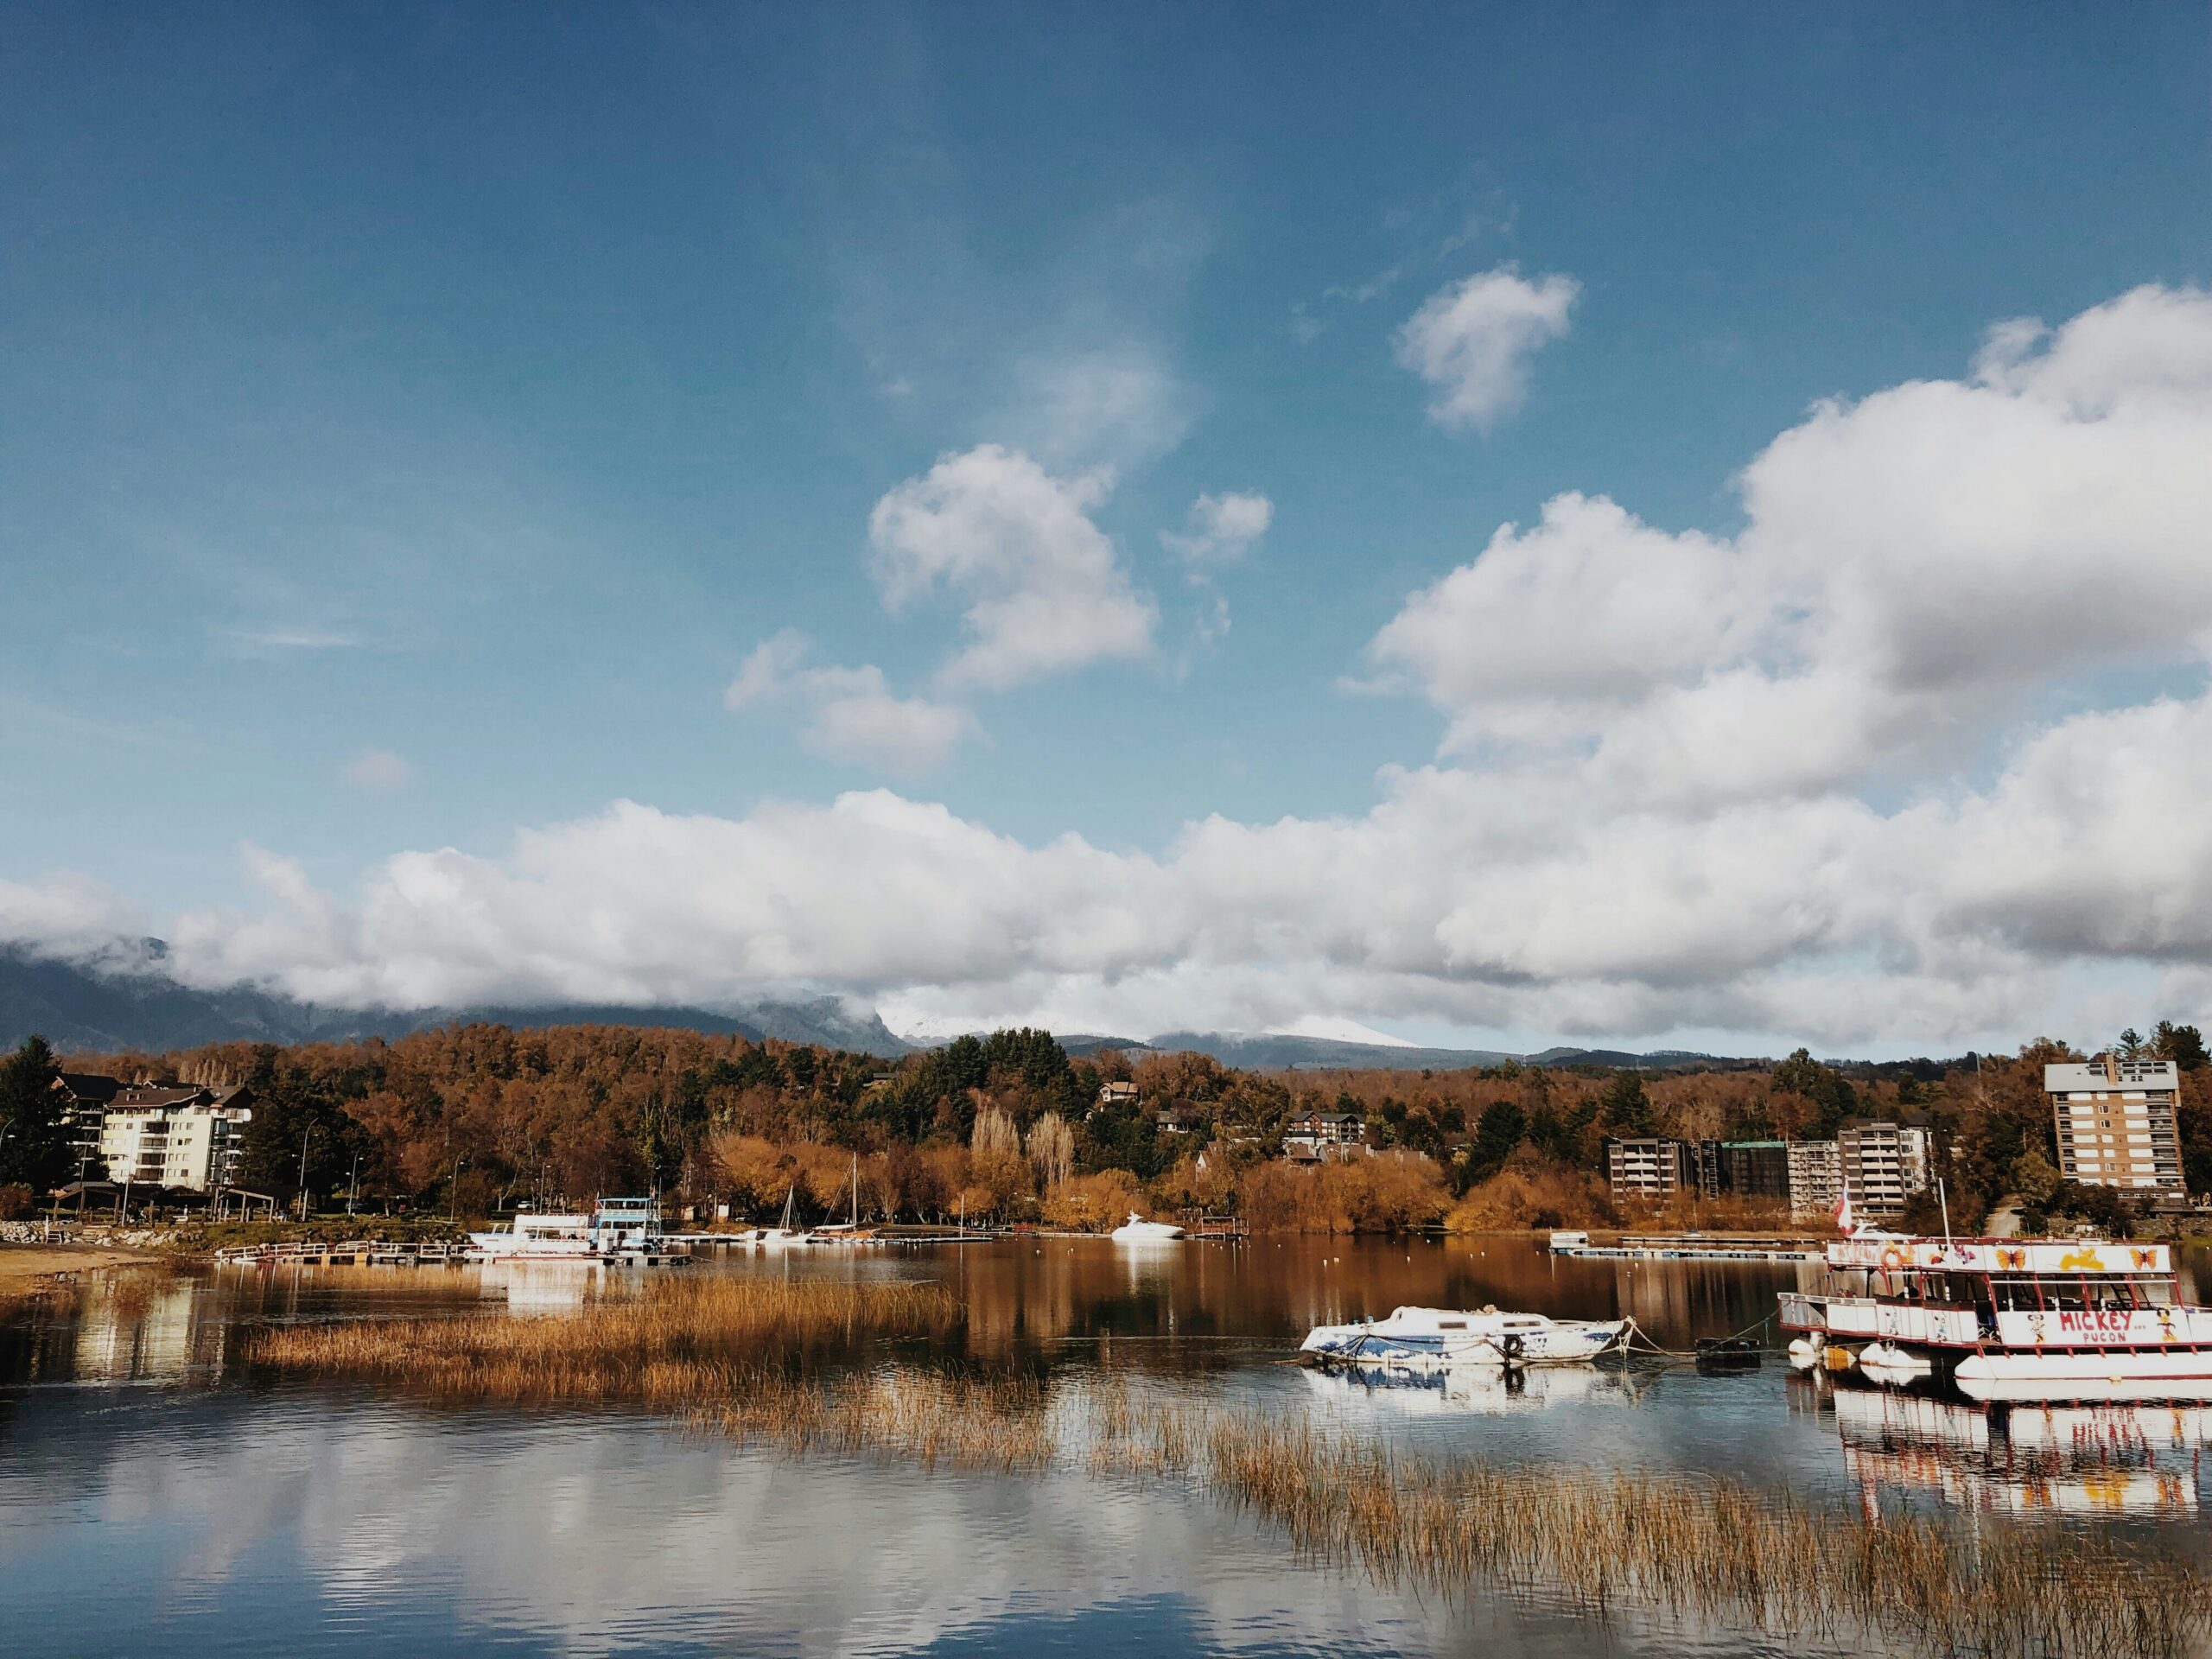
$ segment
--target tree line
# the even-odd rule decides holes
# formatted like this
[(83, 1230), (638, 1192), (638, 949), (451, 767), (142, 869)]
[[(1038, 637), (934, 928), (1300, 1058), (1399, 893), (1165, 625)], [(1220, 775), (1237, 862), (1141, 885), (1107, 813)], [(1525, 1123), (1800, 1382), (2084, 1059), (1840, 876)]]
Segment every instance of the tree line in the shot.
[[(1128, 1210), (1237, 1211), (1262, 1226), (1567, 1225), (1618, 1217), (1599, 1174), (1607, 1137), (1659, 1134), (1687, 1140), (1827, 1139), (1847, 1116), (1924, 1112), (1934, 1128), (1955, 1227), (1972, 1228), (2000, 1197), (2019, 1196), (2041, 1214), (2108, 1215), (2113, 1195), (2060, 1184), (2042, 1066), (2082, 1052), (2043, 1038), (2012, 1055), (1844, 1067), (1798, 1052), (1768, 1066), (1661, 1072), (1507, 1065), (1447, 1071), (1248, 1072), (1198, 1053), (1071, 1056), (1049, 1033), (1022, 1028), (969, 1037), (894, 1061), (840, 1050), (664, 1029), (594, 1026), (523, 1031), (478, 1024), (346, 1044), (219, 1044), (179, 1052), (73, 1058), (70, 1068), (125, 1079), (246, 1085), (253, 1101), (237, 1185), (290, 1201), (302, 1183), (317, 1202), (482, 1215), (643, 1191), (767, 1216), (791, 1199), (806, 1217), (1033, 1217), (1070, 1227), (1110, 1224)], [(41, 1192), (73, 1175), (58, 1115), (60, 1058), (36, 1038), (0, 1062), (0, 1182)], [(1297, 1169), (1281, 1160), (1286, 1128), (1314, 1111), (1350, 1113), (1377, 1158)], [(2180, 1113), (2185, 1168), (2192, 1192), (2212, 1192), (2212, 1102), (2185, 1081)], [(2172, 1058), (2190, 1075), (2204, 1071), (2205, 1048), (2196, 1027), (2164, 1023), (2107, 1045), (2113, 1052)]]

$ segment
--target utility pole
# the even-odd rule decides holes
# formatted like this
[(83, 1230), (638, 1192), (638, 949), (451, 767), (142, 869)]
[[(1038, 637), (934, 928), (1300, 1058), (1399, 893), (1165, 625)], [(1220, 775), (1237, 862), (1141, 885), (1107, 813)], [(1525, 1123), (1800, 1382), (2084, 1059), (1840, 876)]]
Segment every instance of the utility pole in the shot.
[(349, 1219), (354, 1216), (358, 1188), (358, 1173), (359, 1155), (358, 1151), (353, 1154), (351, 1176), (349, 1179), (349, 1193), (347, 1212)]
[(314, 1130), (311, 1123), (303, 1132), (300, 1171), (298, 1200), (300, 1222), (304, 1223), (307, 1213), (307, 1164), (308, 1143)]
[(457, 1225), (458, 1177), (460, 1170), (468, 1161), (464, 1154), (456, 1160), (453, 1174), (449, 1183), (449, 1224)]

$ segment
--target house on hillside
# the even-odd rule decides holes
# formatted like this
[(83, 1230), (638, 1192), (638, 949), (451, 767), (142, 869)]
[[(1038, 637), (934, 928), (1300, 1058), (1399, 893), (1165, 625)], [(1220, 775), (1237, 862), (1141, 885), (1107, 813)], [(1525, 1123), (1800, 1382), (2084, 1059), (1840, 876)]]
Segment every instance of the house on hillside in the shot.
[(1312, 1111), (1291, 1120), (1285, 1128), (1283, 1141), (1286, 1155), (1296, 1161), (1315, 1161), (1332, 1156), (1348, 1156), (1352, 1149), (1364, 1145), (1364, 1123), (1359, 1116), (1347, 1113)]

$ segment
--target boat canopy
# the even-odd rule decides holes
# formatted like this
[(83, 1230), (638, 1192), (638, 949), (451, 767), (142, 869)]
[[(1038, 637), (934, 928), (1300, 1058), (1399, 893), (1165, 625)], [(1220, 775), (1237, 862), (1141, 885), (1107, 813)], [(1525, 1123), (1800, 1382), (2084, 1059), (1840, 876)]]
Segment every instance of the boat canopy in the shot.
[(2030, 1274), (2038, 1277), (2088, 1274), (2172, 1274), (2170, 1246), (2098, 1239), (2064, 1241), (1943, 1240), (1940, 1239), (1866, 1237), (1837, 1240), (1827, 1245), (1827, 1262), (1830, 1268), (1885, 1271), (1908, 1269), (1945, 1273)]

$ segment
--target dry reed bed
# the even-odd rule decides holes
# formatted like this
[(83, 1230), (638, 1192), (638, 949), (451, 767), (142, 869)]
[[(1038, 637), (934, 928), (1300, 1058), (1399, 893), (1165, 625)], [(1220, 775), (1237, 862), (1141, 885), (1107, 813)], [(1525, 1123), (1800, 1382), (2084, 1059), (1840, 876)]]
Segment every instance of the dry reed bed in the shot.
[(687, 1408), (731, 1397), (741, 1383), (759, 1388), (760, 1357), (802, 1352), (829, 1344), (926, 1333), (950, 1324), (958, 1305), (943, 1288), (928, 1285), (771, 1281), (719, 1276), (657, 1282), (638, 1299), (598, 1303), (574, 1313), (518, 1319), (504, 1312), (260, 1328), (245, 1338), (243, 1356), (251, 1365), (392, 1382), (452, 1401), (519, 1403), (625, 1402), (664, 1409)]
[(1434, 1462), (1319, 1430), (1302, 1421), (1219, 1415), (1204, 1436), (1205, 1473), (1213, 1491), (1281, 1528), (1313, 1559), (1359, 1564), (1380, 1581), (1452, 1592), (1478, 1582), (1554, 1593), (1587, 1614), (1633, 1605), (1799, 1637), (1840, 1642), (1868, 1632), (1918, 1651), (1945, 1654), (2174, 1656), (2199, 1649), (2212, 1630), (2212, 1585), (2187, 1562), (2075, 1535), (1993, 1525), (1974, 1535), (1927, 1517), (1874, 1522), (1724, 1479), (1541, 1466), (1506, 1470), (1468, 1461)]
[(1593, 1618), (1631, 1608), (1805, 1641), (2017, 1659), (2126, 1653), (2166, 1658), (2201, 1649), (2212, 1631), (2212, 1581), (2185, 1560), (2075, 1534), (1991, 1523), (1972, 1531), (1929, 1517), (1868, 1518), (1722, 1478), (1424, 1458), (1307, 1420), (1154, 1400), (1135, 1402), (1118, 1378), (1052, 1399), (1035, 1380), (965, 1378), (905, 1367), (881, 1367), (831, 1382), (797, 1376), (779, 1362), (793, 1343), (833, 1330), (848, 1338), (938, 1330), (957, 1312), (950, 1298), (931, 1287), (710, 1281), (574, 1315), (518, 1320), (500, 1315), (264, 1330), (251, 1338), (251, 1357), (266, 1365), (406, 1382), (452, 1400), (622, 1401), (677, 1412), (689, 1424), (792, 1452), (897, 1458), (927, 1467), (1023, 1472), (1059, 1468), (1188, 1484), (1281, 1529), (1308, 1560), (1363, 1568), (1382, 1584), (1455, 1594), (1484, 1586), (1552, 1597)]

